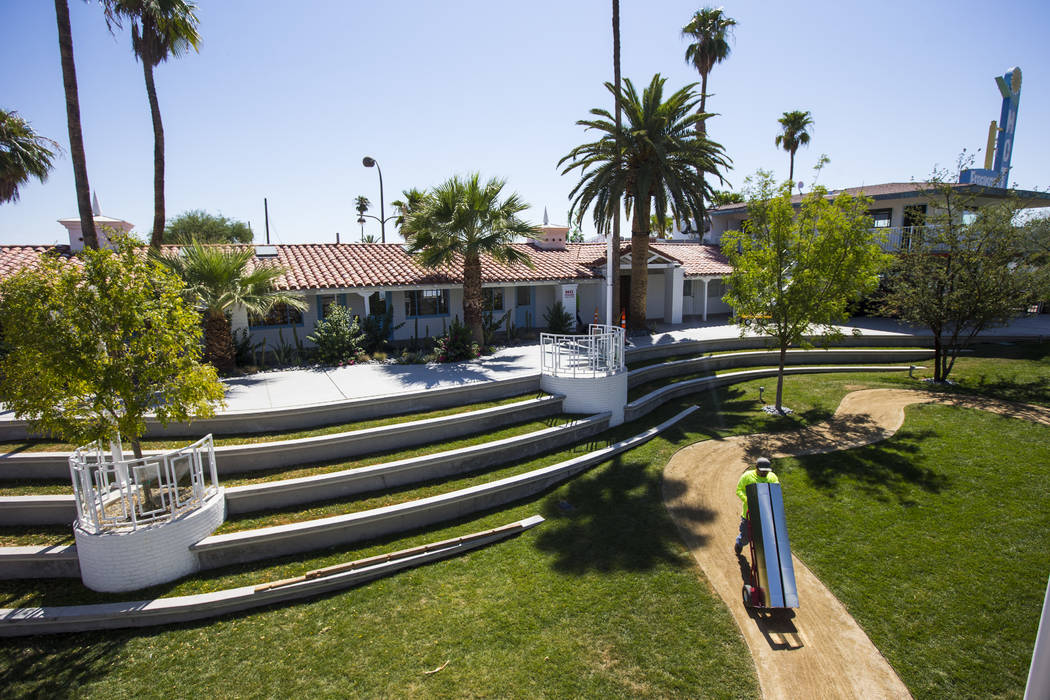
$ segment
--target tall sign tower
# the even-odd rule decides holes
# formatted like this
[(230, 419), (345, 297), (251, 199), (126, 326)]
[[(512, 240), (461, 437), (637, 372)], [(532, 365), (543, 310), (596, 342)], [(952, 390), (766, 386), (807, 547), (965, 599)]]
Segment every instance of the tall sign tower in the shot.
[(959, 182), (994, 187), (1007, 188), (1021, 85), (1021, 69), (1016, 67), (995, 80), (1003, 99), (1000, 119), (998, 124), (993, 120), (990, 125), (984, 165), (984, 169), (968, 169), (960, 172)]

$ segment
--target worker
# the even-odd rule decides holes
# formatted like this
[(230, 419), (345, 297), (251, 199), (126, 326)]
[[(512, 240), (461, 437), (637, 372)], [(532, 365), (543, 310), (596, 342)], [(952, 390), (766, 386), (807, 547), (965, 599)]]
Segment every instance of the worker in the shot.
[(737, 556), (741, 554), (743, 546), (749, 543), (749, 531), (747, 518), (748, 514), (748, 508), (746, 488), (749, 484), (758, 483), (779, 483), (778, 477), (773, 473), (770, 460), (765, 457), (761, 457), (756, 460), (755, 468), (744, 472), (738, 481), (736, 489), (736, 493), (743, 503), (738, 536), (735, 541), (734, 550)]

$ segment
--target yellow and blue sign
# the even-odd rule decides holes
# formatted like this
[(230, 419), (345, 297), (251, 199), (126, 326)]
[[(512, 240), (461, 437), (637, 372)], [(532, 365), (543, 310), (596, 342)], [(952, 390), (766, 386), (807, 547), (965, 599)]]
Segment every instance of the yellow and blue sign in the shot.
[(984, 169), (968, 169), (960, 172), (959, 183), (974, 184), (991, 187), (1007, 188), (1021, 86), (1021, 69), (1016, 67), (1004, 75), (994, 78), (1003, 98), (1001, 113), (998, 127), (993, 120), (989, 135), (989, 151), (994, 137), (995, 141), (994, 161), (987, 153)]

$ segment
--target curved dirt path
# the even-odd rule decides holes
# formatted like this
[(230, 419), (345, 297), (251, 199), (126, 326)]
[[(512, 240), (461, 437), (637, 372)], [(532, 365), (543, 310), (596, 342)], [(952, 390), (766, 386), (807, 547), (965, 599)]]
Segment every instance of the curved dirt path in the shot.
[(904, 407), (916, 403), (938, 403), (985, 410), (1050, 425), (1050, 409), (971, 397), (934, 395), (910, 390), (870, 389), (847, 394), (829, 423), (783, 434), (753, 435), (696, 443), (677, 452), (664, 469), (663, 499), (684, 540), (716, 592), (726, 601), (753, 655), (763, 698), (902, 698), (911, 696), (899, 677), (842, 605), (802, 562), (793, 556), (800, 606), (793, 615), (782, 612), (772, 617), (760, 616), (744, 607), (740, 589), (749, 572), (745, 558), (738, 559), (732, 550), (739, 523), (740, 503), (734, 492), (739, 475), (761, 454), (774, 458), (836, 451), (866, 445), (892, 436), (904, 422)]

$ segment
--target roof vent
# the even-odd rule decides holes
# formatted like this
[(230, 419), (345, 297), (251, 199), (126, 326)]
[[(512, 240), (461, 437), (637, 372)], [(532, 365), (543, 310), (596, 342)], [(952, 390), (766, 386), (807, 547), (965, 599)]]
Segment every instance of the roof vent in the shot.
[(277, 247), (270, 245), (260, 245), (255, 247), (255, 256), (259, 258), (272, 257), (276, 257), (278, 254)]

